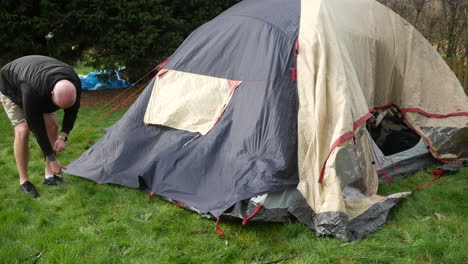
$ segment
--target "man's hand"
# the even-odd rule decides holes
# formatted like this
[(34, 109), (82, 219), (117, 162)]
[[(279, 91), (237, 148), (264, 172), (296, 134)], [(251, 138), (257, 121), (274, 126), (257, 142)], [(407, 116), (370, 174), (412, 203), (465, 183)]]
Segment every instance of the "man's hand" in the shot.
[(50, 167), (51, 169), (54, 174), (56, 173), (58, 174), (62, 173), (63, 168), (64, 169), (68, 169), (66, 167), (61, 164), (58, 160), (54, 160), (56, 161), (50, 161)]
[(61, 152), (66, 148), (66, 144), (64, 140), (60, 138), (58, 138), (55, 142), (53, 149), (56, 152)]

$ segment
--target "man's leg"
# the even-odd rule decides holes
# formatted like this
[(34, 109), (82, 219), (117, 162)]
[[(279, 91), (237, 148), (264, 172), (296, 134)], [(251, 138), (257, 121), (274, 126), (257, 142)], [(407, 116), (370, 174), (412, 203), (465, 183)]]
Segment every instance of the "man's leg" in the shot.
[[(44, 116), (45, 124), (50, 143), (53, 148), (54, 145), (57, 137), (58, 131), (59, 125), (58, 127), (57, 117), (56, 113), (45, 113)], [(51, 170), (49, 161), (46, 160), (45, 176), (51, 176), (53, 175), (53, 171)]]
[(30, 130), (25, 118), (22, 108), (14, 103), (7, 97), (0, 92), (0, 102), (2, 103), (7, 115), (11, 122), (14, 129), (15, 136), (13, 145), (14, 149), (14, 154), (17, 166), (20, 179), (20, 191), (37, 198), (39, 194), (32, 183), (28, 179), (28, 172), (29, 150), (29, 138)]
[(14, 147), (14, 154), (19, 174), (20, 180), (20, 184), (28, 180), (28, 174), (29, 148), (29, 133), (30, 129), (25, 119), (24, 113), (21, 107), (17, 105), (6, 96), (0, 92), (0, 100), (7, 115), (10, 120), (13, 127), (15, 135), (13, 147)]
[(20, 179), (20, 191), (21, 191), (35, 198), (39, 196), (39, 194), (36, 189), (34, 185), (28, 180), (28, 173), (29, 151), (29, 135), (30, 129), (26, 122), (22, 122), (14, 126), (15, 135), (14, 144), (14, 153)]
[(20, 184), (28, 181), (28, 174), (29, 148), (29, 127), (26, 122), (21, 122), (23, 123), (17, 124), (14, 128), (15, 133), (14, 144), (14, 153), (19, 174), (20, 180)]

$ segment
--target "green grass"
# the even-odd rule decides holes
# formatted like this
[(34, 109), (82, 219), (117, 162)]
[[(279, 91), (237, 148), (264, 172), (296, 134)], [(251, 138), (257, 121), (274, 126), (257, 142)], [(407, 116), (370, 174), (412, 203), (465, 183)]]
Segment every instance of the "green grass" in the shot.
[(91, 72), (96, 72), (97, 70), (91, 67), (85, 66), (76, 66), (78, 67), (74, 67), (74, 69), (78, 75), (87, 75)]
[[(252, 222), (242, 227), (240, 221), (222, 220), (220, 226), (227, 235), (221, 239), (215, 231), (213, 221), (202, 218), (198, 215), (157, 199), (151, 199), (144, 193), (134, 189), (112, 185), (100, 185), (82, 178), (67, 175), (65, 184), (55, 187), (42, 186), (43, 168), (41, 154), (35, 140), (31, 137), (30, 179), (38, 188), (41, 196), (34, 200), (18, 191), (18, 177), (12, 151), (13, 131), (2, 109), (0, 113), (0, 170), (2, 179), (0, 185), (0, 263), (16, 263), (38, 252), (42, 252), (43, 256), (38, 263), (264, 263), (290, 257), (296, 257), (283, 263), (467, 263), (467, 190), (468, 168), (453, 175), (445, 176), (430, 186), (412, 195), (391, 211), (388, 221), (380, 231), (370, 234), (361, 242), (348, 244), (331, 237), (318, 238), (301, 223), (292, 221), (287, 223), (260, 223)], [(59, 160), (69, 164), (104, 134), (99, 128), (86, 134), (59, 156)], [(432, 179), (426, 170), (389, 185), (382, 185), (380, 193), (385, 194), (409, 190)], [(117, 121), (124, 111), (117, 111), (97, 127), (108, 126)], [(81, 108), (77, 125), (90, 115), (95, 109)], [(86, 126), (77, 126), (70, 138), (74, 138), (94, 122), (87, 122)], [(23, 263), (33, 263), (32, 258)], [(97, 120), (100, 114), (91, 119)]]

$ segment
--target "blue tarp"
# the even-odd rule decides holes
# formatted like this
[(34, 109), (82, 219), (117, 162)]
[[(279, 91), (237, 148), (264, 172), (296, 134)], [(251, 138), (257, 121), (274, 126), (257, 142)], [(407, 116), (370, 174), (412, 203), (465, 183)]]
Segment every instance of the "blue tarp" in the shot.
[(120, 71), (126, 69), (123, 67), (116, 70), (104, 70), (97, 72), (92, 72), (85, 76), (80, 76), (83, 91), (84, 90), (93, 90), (114, 89), (123, 89), (132, 85), (125, 80), (120, 78)]

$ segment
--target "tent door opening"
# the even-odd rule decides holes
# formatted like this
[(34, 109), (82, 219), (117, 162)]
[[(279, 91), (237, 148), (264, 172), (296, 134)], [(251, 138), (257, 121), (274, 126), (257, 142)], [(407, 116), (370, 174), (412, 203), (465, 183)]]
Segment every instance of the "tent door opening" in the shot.
[(400, 111), (396, 107), (392, 106), (391, 107), (373, 112), (374, 118), (369, 119), (367, 123), (367, 128), (373, 140), (385, 156), (389, 156), (412, 148), (417, 145), (421, 138), (418, 134), (411, 129), (404, 121), (404, 119)]

